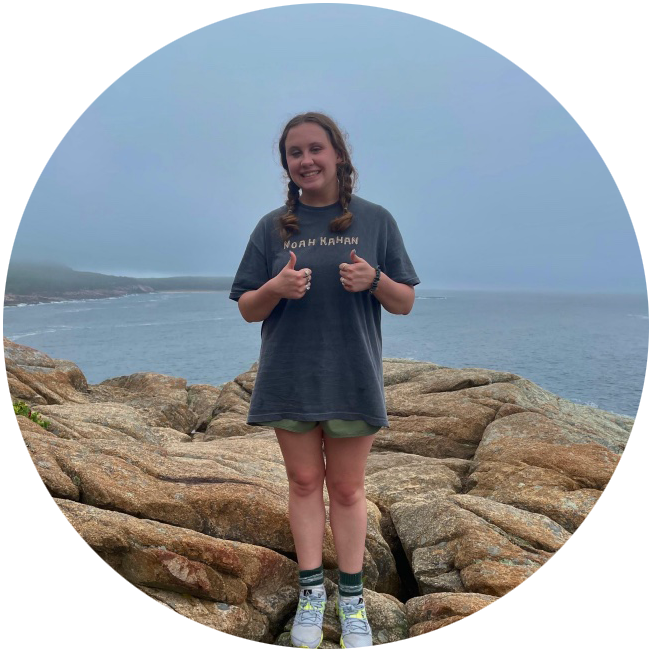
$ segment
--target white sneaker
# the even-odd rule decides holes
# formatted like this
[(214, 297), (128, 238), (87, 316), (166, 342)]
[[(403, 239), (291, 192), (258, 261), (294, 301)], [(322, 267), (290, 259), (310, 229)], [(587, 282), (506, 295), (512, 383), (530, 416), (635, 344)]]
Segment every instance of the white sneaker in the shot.
[(367, 618), (364, 600), (362, 596), (345, 597), (339, 596), (339, 613), (342, 632), (340, 643), (341, 648), (352, 648), (369, 646), (373, 646), (371, 629)]
[(323, 637), (322, 627), (324, 610), (327, 600), (325, 585), (321, 585), (300, 589), (299, 602), (291, 631), (291, 640), (294, 647), (316, 649), (321, 644)]

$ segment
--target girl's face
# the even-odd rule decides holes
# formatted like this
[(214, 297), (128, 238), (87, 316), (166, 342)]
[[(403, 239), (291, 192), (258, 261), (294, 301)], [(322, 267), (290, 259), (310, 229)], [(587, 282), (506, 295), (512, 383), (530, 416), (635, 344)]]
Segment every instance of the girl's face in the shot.
[(316, 123), (306, 122), (291, 128), (288, 132), (285, 143), (285, 149), (289, 175), (292, 180), (301, 190), (301, 201), (306, 204), (316, 206), (321, 206), (333, 204), (339, 199), (339, 193), (337, 175), (337, 164), (343, 160), (333, 147), (326, 131)]

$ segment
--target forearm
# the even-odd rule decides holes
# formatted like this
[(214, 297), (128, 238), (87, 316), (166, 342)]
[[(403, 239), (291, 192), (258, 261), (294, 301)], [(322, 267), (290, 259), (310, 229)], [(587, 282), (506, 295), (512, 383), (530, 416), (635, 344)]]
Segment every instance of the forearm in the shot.
[(247, 292), (240, 296), (238, 303), (238, 307), (244, 319), (248, 322), (257, 322), (262, 321), (268, 317), (279, 302), (281, 298), (279, 294), (274, 290), (273, 279), (272, 279), (256, 290)]
[(403, 283), (399, 283), (392, 280), (388, 276), (381, 272), (377, 288), (374, 293), (374, 295), (385, 309), (390, 313), (408, 315), (414, 305), (415, 295), (414, 287)]

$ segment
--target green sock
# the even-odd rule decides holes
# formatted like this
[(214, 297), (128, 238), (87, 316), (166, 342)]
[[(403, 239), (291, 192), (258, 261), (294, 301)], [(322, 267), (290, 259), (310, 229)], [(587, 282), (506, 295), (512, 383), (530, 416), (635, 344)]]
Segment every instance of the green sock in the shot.
[(299, 582), (301, 588), (307, 588), (312, 586), (316, 586), (324, 584), (323, 564), (316, 568), (317, 569), (299, 571)]
[(362, 570), (357, 573), (346, 573), (339, 570), (339, 595), (342, 597), (361, 596), (363, 592)]

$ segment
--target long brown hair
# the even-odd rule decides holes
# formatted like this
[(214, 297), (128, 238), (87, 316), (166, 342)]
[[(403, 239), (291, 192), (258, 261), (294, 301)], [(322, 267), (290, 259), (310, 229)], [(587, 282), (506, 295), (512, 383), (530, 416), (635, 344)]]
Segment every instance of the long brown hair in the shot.
[(342, 211), (342, 215), (332, 220), (329, 226), (330, 230), (336, 232), (345, 230), (352, 224), (353, 216), (349, 209), (352, 194), (357, 178), (357, 173), (352, 164), (350, 155), (344, 135), (338, 126), (329, 116), (315, 112), (308, 112), (294, 116), (286, 125), (279, 141), (279, 150), (281, 163), (289, 179), (286, 204), (287, 212), (279, 219), (279, 231), (283, 240), (287, 240), (292, 235), (299, 232), (299, 222), (295, 213), (300, 187), (290, 178), (285, 147), (286, 138), (290, 129), (301, 124), (309, 122), (317, 124), (325, 130), (334, 149), (342, 160), (337, 166), (337, 176), (339, 192), (339, 201)]

